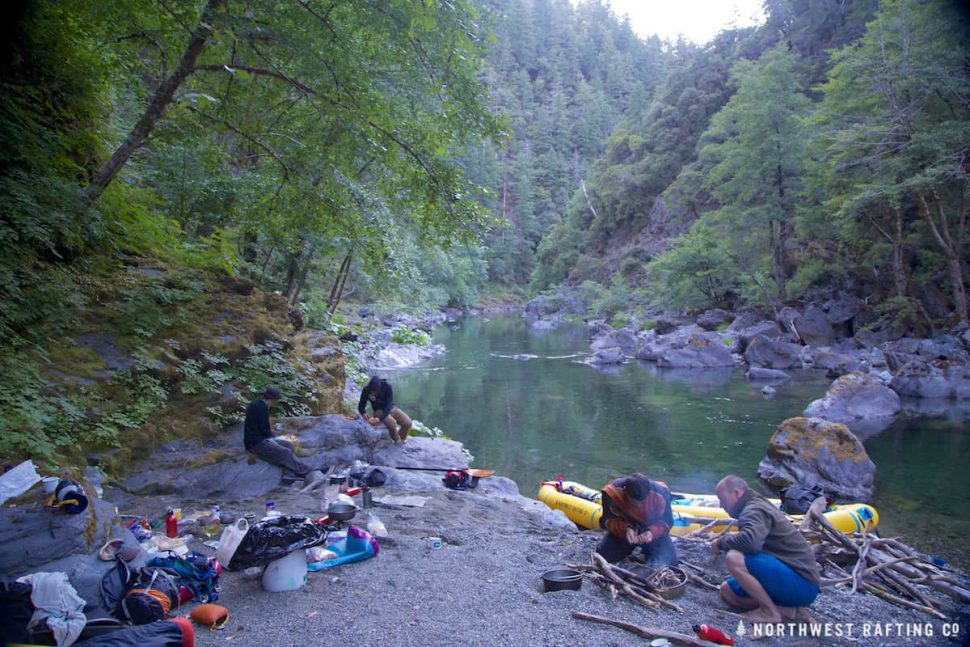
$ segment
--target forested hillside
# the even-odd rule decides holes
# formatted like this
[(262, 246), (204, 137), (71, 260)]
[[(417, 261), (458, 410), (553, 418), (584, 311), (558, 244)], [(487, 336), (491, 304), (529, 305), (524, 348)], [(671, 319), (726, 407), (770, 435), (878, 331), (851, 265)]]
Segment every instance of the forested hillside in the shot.
[(532, 285), (539, 288), (590, 279), (635, 296), (646, 307), (693, 311), (711, 306), (776, 308), (790, 299), (811, 299), (844, 290), (872, 303), (884, 322), (928, 332), (943, 322), (967, 321), (966, 275), (968, 207), (967, 156), (970, 151), (970, 81), (967, 64), (970, 20), (959, 4), (944, 1), (844, 2), (820, 0), (766, 1), (767, 22), (763, 27), (722, 33), (711, 43), (674, 59), (667, 79), (643, 110), (627, 115), (611, 135), (606, 152), (590, 169), (586, 195), (576, 191), (561, 223), (553, 226), (542, 240)]
[[(704, 46), (641, 38), (601, 0), (336, 1), (144, 3), (131, 0), (19, 0), (9, 4), (0, 60), (0, 370), (0, 451), (56, 453), (86, 429), (110, 446), (126, 428), (138, 427), (172, 392), (152, 374), (156, 352), (205, 322), (205, 294), (226, 278), (281, 296), (271, 307), (322, 328), (334, 324), (337, 301), (415, 311), (476, 304), (484, 294), (522, 298), (580, 285), (597, 316), (639, 315), (713, 307), (776, 309), (784, 304), (849, 293), (873, 306), (871, 324), (923, 335), (967, 319), (968, 159), (970, 152), (970, 18), (960, 3), (943, 0), (766, 0), (763, 26), (723, 32)], [(64, 358), (84, 359), (71, 340), (106, 329), (138, 362), (125, 376), (70, 382), (61, 371)], [(95, 394), (109, 378), (113, 392)]]

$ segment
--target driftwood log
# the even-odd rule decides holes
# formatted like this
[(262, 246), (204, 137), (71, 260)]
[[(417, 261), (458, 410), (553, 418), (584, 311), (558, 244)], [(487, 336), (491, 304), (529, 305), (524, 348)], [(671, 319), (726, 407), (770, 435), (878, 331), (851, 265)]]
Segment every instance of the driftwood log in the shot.
[(675, 644), (691, 647), (710, 647), (715, 644), (690, 635), (658, 629), (644, 627), (630, 623), (576, 611), (571, 616), (580, 620), (618, 627), (624, 630), (647, 639), (664, 638)]

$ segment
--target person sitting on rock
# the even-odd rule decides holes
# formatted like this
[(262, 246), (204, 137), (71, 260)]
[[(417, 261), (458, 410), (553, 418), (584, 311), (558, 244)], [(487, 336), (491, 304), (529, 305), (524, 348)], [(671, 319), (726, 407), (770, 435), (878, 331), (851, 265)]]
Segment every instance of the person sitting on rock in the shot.
[(726, 564), (731, 575), (720, 585), (720, 595), (731, 606), (750, 610), (745, 617), (756, 623), (778, 623), (784, 620), (812, 621), (807, 607), (813, 603), (819, 593), (820, 577), (814, 553), (806, 540), (781, 510), (751, 489), (742, 477), (728, 475), (717, 484), (716, 493), (723, 509), (738, 522), (738, 532), (721, 534), (709, 543), (713, 554), (726, 553)]
[(265, 462), (278, 466), (303, 478), (305, 483), (304, 491), (310, 491), (324, 482), (324, 474), (296, 457), (294, 445), (290, 441), (274, 437), (271, 429), (269, 411), (283, 397), (277, 389), (271, 387), (266, 389), (261, 398), (252, 401), (247, 408), (244, 425), (244, 443), (246, 450)]
[[(393, 396), (393, 390), (390, 384), (378, 375), (373, 375), (361, 392), (358, 407), (360, 417), (374, 426), (383, 423), (388, 429), (391, 440), (395, 443), (406, 443), (412, 422), (405, 412), (394, 405)], [(366, 406), (369, 401), (374, 415), (369, 418), (365, 415)]]
[(615, 563), (630, 555), (638, 546), (648, 568), (655, 569), (665, 565), (675, 565), (678, 561), (676, 550), (669, 535), (673, 522), (670, 491), (664, 483), (651, 480), (642, 474), (638, 473), (612, 481), (602, 489), (602, 502), (603, 512), (600, 524), (607, 532), (595, 550), (610, 563)]

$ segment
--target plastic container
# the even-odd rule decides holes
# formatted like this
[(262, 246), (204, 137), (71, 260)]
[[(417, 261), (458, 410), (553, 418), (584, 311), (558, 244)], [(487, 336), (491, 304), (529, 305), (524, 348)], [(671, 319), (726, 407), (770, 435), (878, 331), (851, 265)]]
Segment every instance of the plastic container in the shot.
[(59, 477), (53, 476), (41, 478), (41, 482), (43, 487), (43, 491), (48, 494), (53, 494), (55, 491), (60, 480)]
[(307, 576), (307, 564), (306, 551), (301, 549), (291, 552), (284, 557), (270, 562), (266, 567), (261, 579), (264, 590), (271, 592), (278, 592), (295, 590), (300, 588), (305, 584)]
[(222, 532), (216, 554), (216, 558), (220, 564), (228, 565), (232, 557), (245, 535), (249, 528), (249, 522), (244, 518), (240, 518), (233, 524), (225, 528)]

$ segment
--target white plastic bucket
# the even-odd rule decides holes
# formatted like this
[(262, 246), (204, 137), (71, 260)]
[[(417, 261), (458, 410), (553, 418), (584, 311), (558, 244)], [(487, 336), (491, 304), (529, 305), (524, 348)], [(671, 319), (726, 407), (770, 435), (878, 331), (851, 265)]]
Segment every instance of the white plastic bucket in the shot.
[(301, 549), (290, 553), (284, 557), (271, 562), (267, 566), (262, 576), (262, 585), (265, 591), (275, 592), (288, 591), (298, 589), (305, 584), (307, 575), (307, 568), (306, 551)]
[(61, 478), (54, 476), (49, 476), (41, 479), (42, 486), (45, 493), (52, 494), (54, 493)]

